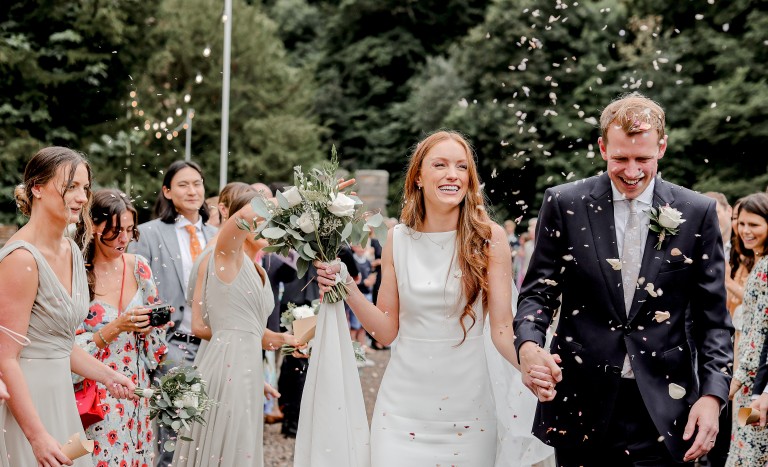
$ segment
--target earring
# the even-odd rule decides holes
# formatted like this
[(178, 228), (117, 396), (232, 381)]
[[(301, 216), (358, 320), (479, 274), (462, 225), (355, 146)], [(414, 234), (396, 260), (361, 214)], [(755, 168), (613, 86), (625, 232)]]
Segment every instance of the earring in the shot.
[(422, 187), (422, 185), (420, 184), (418, 184), (417, 187), (420, 191)]

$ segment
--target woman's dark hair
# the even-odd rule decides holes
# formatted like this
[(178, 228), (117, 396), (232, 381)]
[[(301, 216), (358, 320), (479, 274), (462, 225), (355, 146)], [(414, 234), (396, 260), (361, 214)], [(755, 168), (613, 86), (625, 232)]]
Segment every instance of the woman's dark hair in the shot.
[[(158, 195), (154, 208), (154, 213), (155, 217), (160, 218), (163, 223), (174, 224), (179, 214), (172, 201), (166, 198), (161, 190)], [(175, 175), (181, 170), (188, 167), (197, 171), (204, 180), (202, 170), (197, 163), (190, 161), (183, 161), (179, 160), (170, 164), (165, 173), (162, 186), (170, 190), (172, 181)], [(204, 224), (208, 221), (209, 215), (205, 202), (203, 201), (199, 209), (199, 213)]]
[[(37, 185), (44, 185), (54, 178), (58, 169), (63, 166), (68, 166), (68, 178), (65, 187), (69, 187), (74, 179), (77, 168), (82, 164), (87, 169), (88, 177), (88, 187), (86, 191), (88, 200), (83, 209), (80, 219), (77, 224), (77, 234), (74, 239), (82, 250), (91, 241), (92, 227), (89, 211), (91, 199), (90, 185), (92, 180), (91, 168), (84, 156), (69, 148), (53, 146), (40, 149), (27, 163), (24, 173), (23, 182), (14, 189), (14, 195), (17, 206), (24, 216), (30, 216), (34, 199), (32, 192), (33, 187)], [(68, 188), (64, 188), (61, 193), (62, 202)]]
[(112, 241), (118, 237), (121, 226), (120, 217), (126, 212), (130, 212), (133, 218), (134, 226), (131, 232), (133, 240), (139, 240), (138, 219), (138, 214), (127, 195), (116, 189), (104, 189), (94, 192), (91, 210), (91, 217), (94, 227), (105, 223), (102, 235), (97, 237), (84, 251), (85, 262), (90, 296), (91, 301), (95, 296), (95, 276), (93, 262), (97, 242)]
[[(763, 218), (768, 224), (768, 194), (760, 192), (745, 196), (739, 205), (739, 214), (745, 212), (757, 215)], [(746, 257), (751, 259), (754, 265), (755, 255), (754, 251), (746, 249), (740, 236), (739, 237), (738, 244), (742, 254)], [(761, 255), (765, 255), (766, 253), (765, 243), (762, 247)]]
[[(740, 247), (740, 238), (738, 232), (738, 228), (732, 229), (731, 238), (731, 246), (729, 262), (731, 268), (730, 275), (731, 279), (735, 279), (737, 272), (741, 265), (744, 265), (748, 273), (749, 273), (754, 265), (754, 257), (752, 256), (748, 257), (744, 256)], [(733, 216), (738, 217), (739, 207), (744, 198), (741, 198), (733, 204)]]

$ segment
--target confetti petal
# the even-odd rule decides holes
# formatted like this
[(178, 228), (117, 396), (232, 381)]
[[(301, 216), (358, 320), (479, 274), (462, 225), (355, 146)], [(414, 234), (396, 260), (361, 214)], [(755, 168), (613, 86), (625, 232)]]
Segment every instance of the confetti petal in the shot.
[(613, 258), (609, 258), (605, 260), (610, 264), (613, 269), (617, 271), (621, 270), (622, 266), (621, 261), (620, 259)]
[(686, 389), (679, 385), (674, 383), (670, 383), (669, 386), (669, 394), (671, 398), (676, 399), (682, 399), (686, 394)]
[(655, 313), (654, 320), (659, 323), (661, 323), (668, 320), (671, 316), (671, 314), (667, 311), (656, 311)]

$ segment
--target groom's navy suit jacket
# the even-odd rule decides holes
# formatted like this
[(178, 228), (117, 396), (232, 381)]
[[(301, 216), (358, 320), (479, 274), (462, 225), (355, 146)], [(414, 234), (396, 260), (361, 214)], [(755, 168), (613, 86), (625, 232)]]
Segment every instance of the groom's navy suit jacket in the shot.
[[(550, 350), (562, 357), (563, 380), (558, 385), (555, 401), (538, 404), (533, 433), (542, 440), (556, 447), (599, 446), (610, 416), (624, 407), (614, 407), (625, 353), (630, 356), (633, 372), (647, 410), (673, 457), (680, 461), (692, 442), (683, 442), (682, 437), (691, 405), (702, 395), (714, 395), (724, 403), (728, 398), (733, 352), (731, 337), (733, 329), (725, 304), (723, 247), (713, 200), (656, 178), (653, 207), (669, 205), (681, 212), (684, 220), (677, 235), (666, 237), (659, 251), (654, 248), (659, 235), (649, 231), (639, 276), (642, 283), (636, 290), (628, 316), (625, 308), (621, 271), (613, 268), (606, 259), (618, 258), (610, 178), (602, 175), (548, 189), (539, 215), (535, 250), (520, 293), (515, 324), (516, 346), (530, 340), (544, 347), (546, 330), (556, 309), (560, 307), (559, 323)], [(685, 396), (674, 399), (670, 394), (671, 383), (685, 388)], [(655, 320), (656, 312), (669, 312), (669, 318), (660, 322)], [(652, 284), (654, 295), (645, 289)]]

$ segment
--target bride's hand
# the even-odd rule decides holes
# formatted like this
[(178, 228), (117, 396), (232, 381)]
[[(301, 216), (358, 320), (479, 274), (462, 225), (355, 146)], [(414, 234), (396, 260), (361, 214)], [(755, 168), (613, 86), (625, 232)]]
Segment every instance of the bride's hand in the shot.
[(346, 265), (337, 258), (331, 263), (327, 263), (316, 260), (313, 263), (317, 271), (317, 280), (320, 290), (321, 296), (330, 291), (333, 286), (339, 281), (349, 286), (351, 284), (346, 284), (349, 277), (347, 270)]
[(275, 388), (268, 383), (264, 381), (264, 394), (267, 400), (268, 399), (278, 399), (281, 395)]

